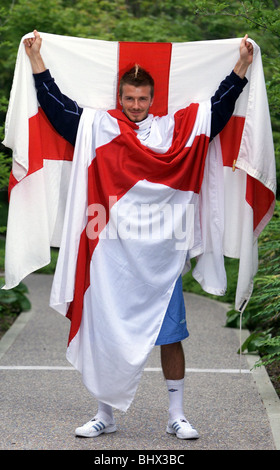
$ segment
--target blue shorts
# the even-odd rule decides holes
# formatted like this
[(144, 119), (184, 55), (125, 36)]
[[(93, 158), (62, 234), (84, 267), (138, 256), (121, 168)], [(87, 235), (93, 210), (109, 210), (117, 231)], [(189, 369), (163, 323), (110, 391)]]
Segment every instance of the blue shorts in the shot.
[(181, 341), (190, 335), (187, 329), (186, 316), (185, 305), (183, 296), (182, 281), (181, 275), (177, 281), (175, 285), (174, 290), (163, 321), (160, 332), (156, 341), (155, 345), (161, 345), (175, 343)]

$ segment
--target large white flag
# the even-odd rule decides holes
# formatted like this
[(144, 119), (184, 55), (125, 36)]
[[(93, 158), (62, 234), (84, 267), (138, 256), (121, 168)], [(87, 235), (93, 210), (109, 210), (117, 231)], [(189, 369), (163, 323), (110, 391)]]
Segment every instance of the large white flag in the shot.
[[(191, 103), (202, 103), (193, 114), (193, 105), (188, 108), (191, 112), (193, 136), (209, 136), (209, 112), (205, 103), (213, 95), (222, 79), (230, 73), (239, 56), (240, 39), (187, 43), (122, 43), (67, 37), (41, 33), (43, 58), (62, 92), (87, 109), (83, 113), (73, 162), (73, 148), (55, 132), (38, 106), (30, 64), (22, 43), (19, 49), (6, 123), (5, 145), (13, 149), (13, 168), (10, 185), (10, 203), (6, 249), (6, 289), (15, 286), (29, 273), (49, 263), (51, 246), (62, 246), (52, 292), (51, 304), (72, 320), (67, 356), (69, 360), (82, 372), (85, 384), (100, 399), (122, 409), (127, 409), (133, 397), (145, 360), (154, 343), (175, 282), (185, 263), (186, 252), (198, 258), (193, 274), (206, 291), (222, 295), (226, 288), (223, 255), (240, 259), (236, 297), (236, 308), (242, 310), (250, 298), (258, 264), (257, 237), (273, 214), (276, 187), (273, 142), (260, 50), (254, 42), (254, 59), (247, 76), (249, 81), (237, 102), (233, 116), (225, 128), (210, 145), (208, 155), (206, 142), (202, 144), (200, 168), (205, 169), (203, 183), (199, 171), (185, 167), (186, 174), (196, 175), (177, 182), (180, 172), (175, 164), (168, 177), (147, 164), (146, 175), (126, 160), (126, 168), (133, 166), (137, 179), (112, 178), (112, 172), (107, 174), (101, 164), (96, 169), (97, 153), (122, 136), (122, 121), (118, 116), (100, 111), (117, 108), (117, 90), (119, 77), (125, 69), (137, 63), (149, 70), (155, 79), (155, 99), (151, 112), (160, 117), (170, 114), (166, 128), (161, 125), (151, 137), (150, 149), (159, 148), (154, 135), (164, 136), (161, 153), (168, 155), (172, 147), (172, 137), (162, 129), (174, 130), (179, 110)], [(147, 243), (140, 251), (139, 240), (135, 235), (135, 217), (139, 225), (140, 206), (134, 206), (137, 199), (142, 208), (153, 205), (163, 211), (162, 201), (174, 208), (183, 203), (200, 209), (200, 218), (195, 217), (195, 236), (192, 245), (184, 245), (184, 249), (174, 249), (174, 225), (165, 245)], [(94, 204), (107, 207), (104, 224), (93, 241), (87, 231), (94, 217)], [(91, 149), (92, 132), (96, 132), (100, 139)], [(92, 196), (89, 181), (101, 190)], [(104, 382), (100, 381), (105, 362), (108, 369)], [(99, 199), (105, 195), (118, 198), (113, 201)], [(104, 323), (111, 324), (104, 338)], [(146, 333), (137, 340), (140, 326)], [(143, 213), (139, 226), (145, 225)], [(91, 313), (97, 309), (99, 313), (96, 317)], [(188, 139), (183, 145), (187, 148), (190, 143)], [(128, 327), (131, 316), (135, 320)], [(124, 230), (119, 238), (120, 226)]]

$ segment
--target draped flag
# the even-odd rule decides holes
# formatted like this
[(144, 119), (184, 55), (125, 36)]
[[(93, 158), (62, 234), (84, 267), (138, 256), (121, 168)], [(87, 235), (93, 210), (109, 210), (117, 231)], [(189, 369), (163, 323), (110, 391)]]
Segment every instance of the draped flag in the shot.
[[(230, 73), (239, 56), (240, 39), (187, 43), (123, 43), (60, 36), (42, 33), (42, 57), (62, 92), (84, 107), (75, 149), (55, 132), (38, 105), (29, 60), (20, 44), (6, 122), (5, 145), (13, 150), (13, 167), (10, 182), (10, 202), (6, 245), (5, 288), (16, 286), (26, 275), (50, 262), (50, 246), (61, 246), (51, 297), (51, 305), (71, 320), (67, 358), (82, 374), (84, 383), (97, 398), (120, 409), (127, 409), (133, 397), (147, 357), (156, 340), (174, 285), (188, 258), (197, 257), (193, 275), (207, 292), (223, 295), (226, 289), (226, 279), (223, 261), (224, 255), (240, 259), (236, 297), (236, 308), (242, 311), (250, 297), (258, 264), (257, 237), (273, 215), (276, 188), (274, 150), (260, 50), (254, 42), (254, 61), (247, 74), (249, 82), (236, 103), (234, 114), (225, 128), (208, 147), (210, 128), (209, 100), (225, 76)], [(155, 79), (155, 99), (150, 112), (156, 116), (148, 141), (144, 145), (118, 109), (117, 92), (120, 75), (136, 63), (147, 69)], [(155, 211), (156, 227), (150, 239), (146, 234), (151, 222), (144, 208)], [(188, 231), (182, 229), (182, 220), (194, 220)]]

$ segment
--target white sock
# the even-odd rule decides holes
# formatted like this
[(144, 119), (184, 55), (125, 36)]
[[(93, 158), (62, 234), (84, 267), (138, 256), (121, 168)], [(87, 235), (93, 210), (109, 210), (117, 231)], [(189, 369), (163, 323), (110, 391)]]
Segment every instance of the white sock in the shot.
[(180, 380), (166, 380), (169, 398), (169, 420), (173, 421), (179, 418), (184, 418), (184, 409), (183, 405), (184, 393), (184, 378)]
[(114, 422), (113, 411), (112, 407), (100, 401), (98, 401), (98, 409), (97, 414), (96, 416), (100, 419), (104, 419), (108, 424), (112, 424)]

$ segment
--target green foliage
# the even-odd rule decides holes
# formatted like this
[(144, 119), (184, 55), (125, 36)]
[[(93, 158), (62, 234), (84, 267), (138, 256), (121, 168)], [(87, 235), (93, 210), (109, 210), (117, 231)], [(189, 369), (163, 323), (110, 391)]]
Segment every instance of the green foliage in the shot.
[[(280, 336), (271, 337), (269, 334), (267, 338), (263, 337), (256, 349), (261, 352), (262, 355), (260, 359), (256, 362), (255, 367), (260, 367), (258, 366), (266, 365), (265, 366), (277, 363), (278, 365), (280, 362)], [(250, 343), (248, 347), (250, 348)], [(279, 376), (278, 379), (279, 381)]]
[[(11, 168), (11, 161), (10, 152), (6, 151), (7, 152), (0, 152), (0, 191), (7, 190)], [(7, 109), (8, 103), (7, 96), (0, 96), (0, 141), (4, 140), (4, 119)], [(1, 210), (1, 203), (0, 208)]]
[(21, 283), (16, 287), (10, 290), (3, 290), (2, 287), (4, 284), (4, 279), (0, 277), (0, 334), (5, 332), (9, 327), (16, 317), (23, 311), (27, 311), (31, 309), (31, 304), (26, 294), (28, 294), (28, 290), (25, 284)]
[(12, 289), (8, 290), (3, 290), (2, 288), (4, 284), (4, 279), (0, 278), (1, 287), (0, 292), (0, 312), (2, 313), (5, 309), (9, 308), (9, 310), (15, 313), (19, 313), (22, 311), (26, 311), (30, 310), (31, 306), (30, 302), (26, 296), (28, 290), (26, 286), (22, 283), (21, 283), (16, 287)]

